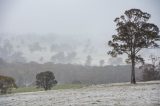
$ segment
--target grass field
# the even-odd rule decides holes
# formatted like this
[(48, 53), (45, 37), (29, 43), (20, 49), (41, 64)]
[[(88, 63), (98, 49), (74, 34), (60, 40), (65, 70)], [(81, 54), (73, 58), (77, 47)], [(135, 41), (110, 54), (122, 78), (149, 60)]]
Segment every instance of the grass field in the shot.
[[(81, 84), (59, 84), (55, 86), (51, 89), (53, 90), (64, 89), (78, 89), (83, 87), (87, 85)], [(16, 89), (14, 89), (13, 88), (12, 93), (16, 93), (27, 92), (33, 92), (40, 91), (44, 91), (44, 89), (42, 88), (37, 88), (34, 86), (30, 87), (20, 87)]]

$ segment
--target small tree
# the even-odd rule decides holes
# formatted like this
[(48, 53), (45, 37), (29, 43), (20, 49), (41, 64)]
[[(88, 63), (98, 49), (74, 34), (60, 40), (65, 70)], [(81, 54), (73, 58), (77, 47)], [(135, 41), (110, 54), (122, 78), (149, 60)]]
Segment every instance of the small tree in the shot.
[(42, 72), (37, 74), (36, 77), (36, 82), (37, 88), (44, 88), (46, 90), (50, 90), (51, 88), (52, 87), (57, 84), (57, 80), (56, 82), (55, 77), (53, 73), (54, 72), (47, 71), (46, 72)]
[(155, 25), (151, 23), (148, 23), (149, 18), (150, 20), (151, 15), (138, 9), (132, 9), (125, 11), (124, 15), (123, 15), (115, 19), (114, 22), (116, 22), (117, 29), (117, 34), (112, 36), (112, 41), (109, 41), (108, 43), (109, 47), (110, 45), (113, 49), (107, 53), (115, 58), (118, 55), (122, 55), (123, 53), (127, 54), (128, 58), (126, 61), (127, 63), (131, 63), (132, 67), (131, 72), (131, 83), (135, 84), (136, 83), (135, 76), (135, 66), (136, 62), (140, 62), (144, 63), (144, 61), (142, 57), (138, 54), (141, 49), (143, 48), (154, 47), (158, 47), (158, 45), (155, 41), (159, 38), (158, 34), (159, 32), (159, 28)]
[(141, 66), (140, 67), (141, 71), (142, 69), (142, 75), (143, 81), (158, 80), (160, 79), (160, 63), (159, 65), (160, 61), (160, 58), (156, 56), (152, 55), (150, 55), (150, 59), (152, 62), (152, 64), (145, 64)]
[(13, 88), (17, 88), (17, 84), (16, 86), (15, 81), (12, 77), (5, 76), (1, 76), (0, 74), (0, 93), (2, 94), (11, 93), (11, 89)]
[(155, 67), (151, 64), (146, 64), (142, 70), (142, 75), (143, 81), (157, 80), (159, 79), (159, 71), (155, 69), (157, 68)]

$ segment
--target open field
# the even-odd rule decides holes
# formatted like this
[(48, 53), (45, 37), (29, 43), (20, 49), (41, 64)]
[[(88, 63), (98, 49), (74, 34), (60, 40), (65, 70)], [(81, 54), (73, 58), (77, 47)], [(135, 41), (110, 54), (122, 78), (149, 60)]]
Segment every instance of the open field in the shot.
[(160, 81), (153, 81), (151, 82), (142, 82), (135, 85), (132, 85), (128, 83), (105, 84), (89, 86), (77, 89), (71, 89), (73, 88), (67, 89), (61, 89), (46, 91), (29, 92), (23, 93), (18, 93), (5, 95), (1, 95), (0, 98), (0, 106), (159, 106), (160, 104)]
[[(59, 84), (55, 86), (51, 89), (53, 90), (66, 89), (78, 89), (83, 87), (87, 85), (81, 84)], [(22, 87), (15, 89), (12, 90), (12, 93), (16, 93), (27, 92), (31, 92), (44, 91), (44, 89), (42, 88), (38, 88), (38, 89), (34, 86), (32, 87)]]

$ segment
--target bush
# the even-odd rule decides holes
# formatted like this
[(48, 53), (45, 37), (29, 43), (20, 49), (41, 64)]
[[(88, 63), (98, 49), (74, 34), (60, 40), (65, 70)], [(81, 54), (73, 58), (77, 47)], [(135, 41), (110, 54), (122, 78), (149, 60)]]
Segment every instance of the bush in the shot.
[(15, 81), (12, 77), (5, 76), (1, 76), (0, 74), (0, 93), (2, 94), (11, 93), (12, 88), (17, 88), (17, 84), (16, 86)]
[(154, 65), (148, 64), (147, 65), (143, 67), (142, 71), (142, 75), (143, 81), (157, 80), (159, 80), (160, 78), (160, 74), (159, 69), (157, 69)]
[(47, 71), (46, 72), (42, 72), (37, 74), (36, 77), (36, 84), (37, 88), (44, 88), (44, 90), (50, 90), (53, 86), (57, 84), (57, 80), (56, 82), (55, 77), (53, 73), (54, 72)]

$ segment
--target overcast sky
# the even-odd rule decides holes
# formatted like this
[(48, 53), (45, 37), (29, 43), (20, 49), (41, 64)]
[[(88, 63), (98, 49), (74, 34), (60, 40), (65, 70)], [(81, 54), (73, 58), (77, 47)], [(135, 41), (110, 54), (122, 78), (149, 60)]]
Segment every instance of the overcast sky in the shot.
[[(115, 34), (115, 23), (112, 21), (117, 17), (118, 17), (124, 13), (124, 11), (133, 8), (137, 8), (142, 10), (151, 14), (151, 18), (150, 22), (154, 23), (160, 27), (160, 16), (159, 12), (160, 8), (160, 0), (98, 0), (0, 0), (0, 30), (2, 39), (9, 39), (9, 43), (13, 46), (13, 50), (16, 52), (21, 52), (22, 56), (28, 61), (36, 61), (40, 62), (55, 61), (53, 62), (63, 61), (73, 63), (78, 63), (82, 64), (85, 63), (86, 58), (88, 55), (92, 55), (93, 64), (98, 64), (100, 60), (104, 59), (106, 62), (110, 58), (107, 54), (107, 40), (111, 39), (111, 35)], [(9, 36), (7, 38), (3, 37), (7, 35)], [(58, 59), (56, 56), (62, 57)], [(72, 57), (72, 59), (68, 58)], [(146, 55), (145, 53), (142, 54)]]

